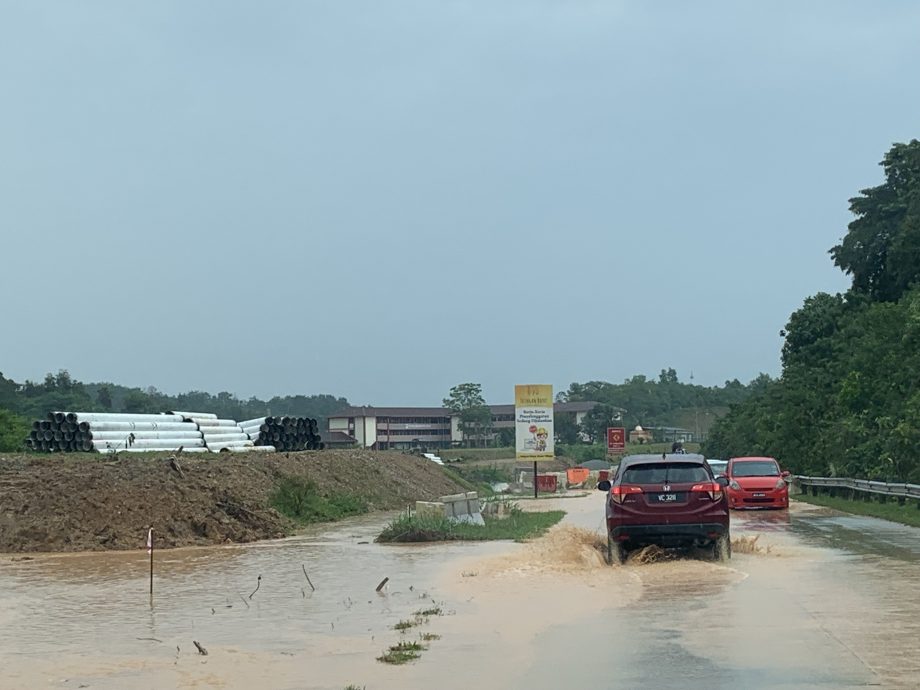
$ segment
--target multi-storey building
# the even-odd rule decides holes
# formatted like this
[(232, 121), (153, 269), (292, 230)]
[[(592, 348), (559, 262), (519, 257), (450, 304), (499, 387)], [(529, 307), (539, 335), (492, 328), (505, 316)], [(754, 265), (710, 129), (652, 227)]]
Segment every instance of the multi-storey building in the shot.
[[(341, 432), (353, 437), (359, 446), (380, 449), (403, 449), (421, 446), (445, 448), (461, 444), (463, 440), (459, 417), (448, 409), (440, 407), (363, 407), (348, 407), (328, 417), (328, 432)], [(491, 405), (493, 437), (503, 429), (514, 429), (514, 405)], [(554, 411), (558, 413), (574, 413), (576, 423), (580, 424), (583, 418), (598, 403), (590, 402), (554, 403)]]

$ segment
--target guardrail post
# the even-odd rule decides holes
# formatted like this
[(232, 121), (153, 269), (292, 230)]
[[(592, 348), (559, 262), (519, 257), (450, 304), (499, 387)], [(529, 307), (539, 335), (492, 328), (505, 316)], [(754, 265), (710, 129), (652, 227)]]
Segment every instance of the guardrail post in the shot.
[(879, 503), (883, 504), (888, 502), (887, 501), (888, 496), (884, 494), (879, 494)]
[(837, 497), (836, 496), (836, 491), (835, 487), (832, 486), (828, 488), (828, 493), (831, 498)]
[(817, 497), (818, 495), (818, 487), (814, 485), (811, 487), (812, 495), (812, 496)]
[(904, 506), (906, 501), (904, 496), (898, 496), (898, 502), (899, 506)]
[(871, 500), (871, 493), (867, 491), (863, 493), (863, 498), (864, 502), (870, 502)]

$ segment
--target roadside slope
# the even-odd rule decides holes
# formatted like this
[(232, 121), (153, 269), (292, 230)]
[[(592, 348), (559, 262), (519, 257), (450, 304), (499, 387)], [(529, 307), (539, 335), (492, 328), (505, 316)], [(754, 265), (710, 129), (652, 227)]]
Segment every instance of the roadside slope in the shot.
[(425, 459), (392, 452), (374, 452), (358, 450), (265, 454), (209, 454), (179, 455), (181, 474), (170, 466), (171, 453), (119, 455), (0, 455), (0, 552), (113, 550), (143, 548), (147, 527), (154, 527), (159, 548), (250, 541), (284, 536), (294, 529), (293, 523), (270, 506), (270, 496), (284, 478), (297, 477), (314, 481), (320, 494), (346, 493), (359, 497), (373, 510), (400, 508), (413, 501), (466, 490), (439, 466)]

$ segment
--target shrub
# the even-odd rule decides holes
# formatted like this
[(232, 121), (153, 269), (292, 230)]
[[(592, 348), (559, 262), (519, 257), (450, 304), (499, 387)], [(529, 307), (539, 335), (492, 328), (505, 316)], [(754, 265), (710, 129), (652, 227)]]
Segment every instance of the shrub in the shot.
[(320, 494), (314, 481), (298, 477), (287, 477), (282, 479), (271, 498), (271, 503), (280, 513), (300, 523), (307, 523), (334, 520), (367, 512), (367, 505), (363, 498), (354, 494), (334, 493), (327, 497)]

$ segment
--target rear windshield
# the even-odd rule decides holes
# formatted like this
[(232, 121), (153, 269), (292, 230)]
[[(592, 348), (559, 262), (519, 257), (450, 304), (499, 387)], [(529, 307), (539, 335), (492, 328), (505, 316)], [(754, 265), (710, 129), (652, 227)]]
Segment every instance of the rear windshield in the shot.
[(672, 463), (638, 464), (626, 468), (623, 475), (622, 483), (629, 484), (654, 484), (685, 483), (711, 481), (708, 470), (700, 464), (674, 462)]
[(779, 476), (780, 472), (777, 464), (772, 461), (745, 461), (741, 462), (734, 462), (732, 470), (732, 475), (738, 477), (775, 476)]

